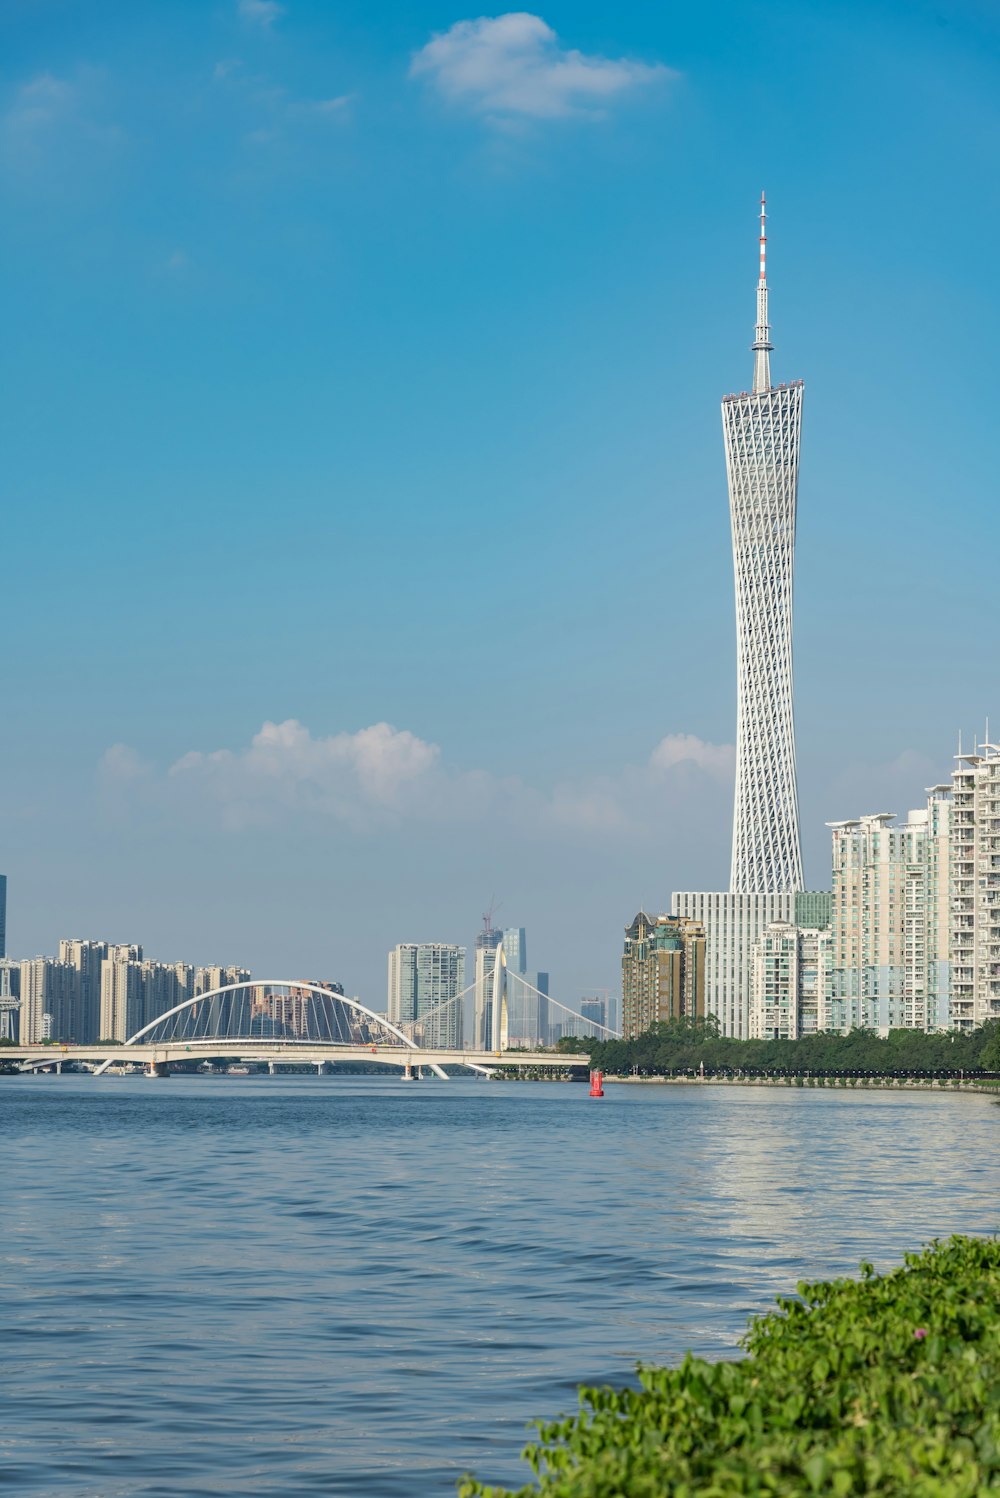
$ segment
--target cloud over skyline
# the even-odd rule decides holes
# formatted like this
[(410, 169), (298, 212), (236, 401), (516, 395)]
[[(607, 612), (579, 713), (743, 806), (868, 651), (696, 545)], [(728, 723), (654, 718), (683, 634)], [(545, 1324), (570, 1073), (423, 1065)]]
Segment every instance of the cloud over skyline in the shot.
[(555, 31), (540, 17), (523, 11), (456, 22), (447, 31), (437, 34), (411, 58), (410, 76), (430, 82), (448, 101), (497, 118), (528, 117), (538, 119), (601, 114), (609, 103), (629, 90), (674, 76), (666, 66), (625, 59), (612, 59), (562, 46)]
[(281, 825), (302, 816), (341, 822), (363, 835), (404, 822), (470, 826), (501, 820), (529, 837), (557, 833), (645, 840), (650, 822), (676, 802), (677, 811), (729, 794), (734, 762), (733, 746), (712, 744), (686, 733), (669, 735), (655, 747), (645, 765), (625, 766), (615, 775), (566, 777), (547, 790), (529, 785), (516, 775), (502, 776), (483, 769), (463, 769), (447, 763), (439, 746), (385, 722), (320, 738), (295, 718), (279, 723), (266, 721), (245, 748), (187, 751), (163, 773), (145, 762), (126, 744), (114, 744), (103, 756), (99, 769), (105, 786), (154, 788), (154, 793), (177, 810), (217, 817), (231, 832), (262, 825)]

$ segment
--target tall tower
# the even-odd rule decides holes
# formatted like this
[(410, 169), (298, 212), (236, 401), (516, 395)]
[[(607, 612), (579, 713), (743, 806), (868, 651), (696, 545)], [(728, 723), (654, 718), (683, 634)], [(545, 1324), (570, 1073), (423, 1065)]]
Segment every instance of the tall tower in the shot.
[(722, 409), (735, 576), (738, 706), (736, 780), (730, 890), (734, 893), (784, 893), (802, 890), (802, 865), (799, 835), (793, 711), (792, 648), (793, 567), (803, 388), (801, 381), (773, 387), (768, 359), (771, 351), (766, 272), (765, 197), (762, 193), (757, 318), (752, 392), (724, 397)]

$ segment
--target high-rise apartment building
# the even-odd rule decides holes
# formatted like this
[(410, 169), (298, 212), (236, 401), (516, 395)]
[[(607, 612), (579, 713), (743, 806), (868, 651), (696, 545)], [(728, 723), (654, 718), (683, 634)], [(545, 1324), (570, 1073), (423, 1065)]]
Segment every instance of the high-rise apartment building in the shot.
[[(102, 1040), (125, 1041), (138, 1030), (188, 998), (213, 989), (250, 980), (250, 971), (236, 966), (195, 968), (185, 963), (165, 964), (145, 960), (139, 944), (112, 944), (96, 940), (66, 939), (60, 941), (58, 959), (42, 957), (19, 964), (20, 1033), (24, 1043), (36, 1043), (44, 1039), (69, 1040), (86, 1045)], [(4, 1009), (4, 981), (0, 959), (0, 1009)]]
[[(214, 994), (218, 989), (251, 981), (250, 971), (237, 966), (208, 966), (196, 968), (184, 963), (167, 964), (145, 960), (140, 945), (111, 946), (101, 968), (100, 1039), (124, 1041), (166, 1012), (194, 996)], [(228, 998), (224, 996), (206, 998), (206, 1003), (217, 1008), (216, 1016), (206, 1018), (205, 1029), (225, 1030), (224, 1016)]]
[(774, 923), (766, 927), (754, 946), (749, 1035), (757, 1039), (796, 1039), (828, 1027), (826, 1007), (829, 988), (832, 935), (828, 928), (820, 929), (783, 923)]
[(965, 1031), (1000, 1017), (1000, 746), (986, 742), (970, 754), (959, 754), (952, 776), (951, 913), (950, 932), (951, 970), (951, 1016), (953, 1025)]
[(91, 1043), (100, 1039), (101, 966), (108, 956), (108, 946), (107, 942), (79, 939), (64, 939), (59, 942), (59, 960), (72, 966), (77, 973), (78, 996), (78, 1039), (80, 1043)]
[(826, 1028), (845, 1031), (858, 1026), (877, 1028), (883, 1035), (893, 1028), (944, 1029), (951, 1025), (949, 954), (949, 877), (951, 802), (947, 785), (930, 789), (926, 808), (911, 811), (906, 822), (897, 824), (893, 814), (877, 814), (832, 824), (832, 934), (830, 987)]
[(413, 1025), (411, 1032), (418, 1044), (433, 1048), (461, 1048), (463, 1041), (462, 993), (465, 987), (466, 948), (457, 945), (438, 943), (404, 943), (396, 946), (388, 955), (388, 993), (387, 1016), (390, 1022), (399, 1026)]
[(72, 964), (45, 957), (21, 961), (20, 970), (20, 1040), (22, 1044), (36, 1044), (48, 1040), (71, 1042), (77, 1040), (78, 1011), (77, 996), (78, 992), (76, 971)]
[(0, 875), (0, 959), (6, 958), (6, 924), (7, 902), (7, 875)]
[(622, 1038), (635, 1038), (656, 1023), (679, 1019), (697, 1020), (705, 1017), (705, 932), (702, 924), (684, 917), (663, 915), (652, 918), (641, 910), (626, 929), (622, 965)]
[(794, 548), (803, 390), (802, 381), (772, 385), (764, 204), (762, 196), (757, 312), (752, 389), (723, 399), (722, 416), (733, 548), (737, 633), (737, 747), (730, 890), (726, 893), (678, 892), (672, 906), (679, 915), (704, 925), (706, 936), (706, 1009), (718, 1018), (724, 1034), (741, 1037), (748, 1033), (754, 944), (769, 924), (794, 920), (794, 898), (803, 885), (798, 819), (792, 677), (792, 605)]
[(217, 989), (250, 981), (251, 977), (250, 971), (234, 965), (226, 966), (211, 965), (193, 968), (193, 995), (208, 993)]
[(113, 948), (102, 964), (101, 975), (101, 998), (99, 1022), (101, 1040), (123, 1043), (147, 1024), (142, 962), (129, 955), (123, 955), (123, 948)]

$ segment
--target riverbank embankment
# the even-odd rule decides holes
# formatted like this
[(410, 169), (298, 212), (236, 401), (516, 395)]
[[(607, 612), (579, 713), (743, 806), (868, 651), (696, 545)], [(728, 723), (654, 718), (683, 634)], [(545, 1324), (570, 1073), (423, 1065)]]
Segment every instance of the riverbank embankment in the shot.
[(670, 1077), (610, 1076), (604, 1075), (604, 1085), (644, 1085), (742, 1087), (771, 1087), (849, 1090), (887, 1090), (1000, 1095), (1000, 1080), (980, 1081), (969, 1079), (918, 1079), (883, 1077), (718, 1077), (680, 1076)]

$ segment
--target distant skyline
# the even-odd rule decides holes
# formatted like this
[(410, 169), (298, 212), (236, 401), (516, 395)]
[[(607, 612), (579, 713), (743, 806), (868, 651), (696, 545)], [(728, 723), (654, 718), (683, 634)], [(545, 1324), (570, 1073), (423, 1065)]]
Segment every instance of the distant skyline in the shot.
[(807, 382), (796, 553), (795, 676), (800, 819), (807, 888), (829, 886), (829, 820), (924, 804), (924, 787), (948, 777), (958, 740), (1000, 723), (991, 603), (999, 548), (991, 389), (1000, 328), (993, 263), (1000, 211), (992, 185), (1000, 118), (1000, 15), (986, 4), (728, 3), (712, 11), (565, 3), (503, 16), (419, 3), (197, 0), (9, 0), (0, 17), (0, 188), (4, 196), (3, 441), (7, 727), (0, 780), (0, 870), (9, 876), (8, 952), (29, 957), (70, 936), (141, 941), (154, 957), (244, 963), (257, 974), (334, 978), (367, 1001), (384, 998), (386, 953), (400, 941), (471, 943), (495, 892), (498, 924), (522, 926), (558, 1000), (617, 985), (623, 929), (638, 909), (666, 910), (671, 890), (726, 887), (736, 718), (732, 570), (719, 398), (751, 384), (758, 194), (767, 188), (774, 379)]

